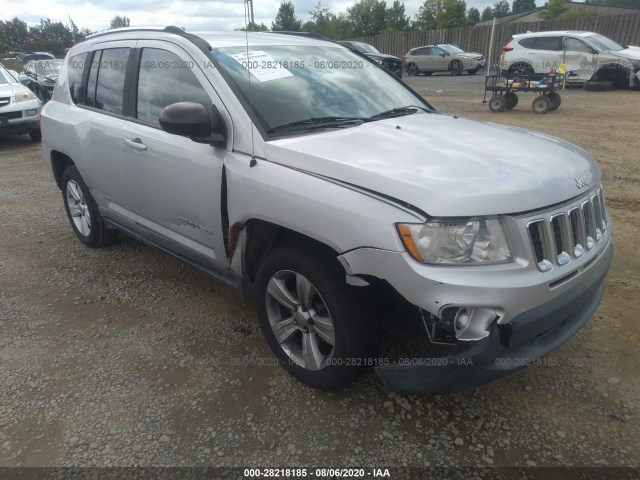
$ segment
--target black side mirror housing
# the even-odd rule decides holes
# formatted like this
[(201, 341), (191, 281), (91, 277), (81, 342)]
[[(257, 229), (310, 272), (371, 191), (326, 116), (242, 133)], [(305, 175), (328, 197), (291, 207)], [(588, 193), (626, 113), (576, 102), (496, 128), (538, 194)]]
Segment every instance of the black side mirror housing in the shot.
[(444, 52), (443, 51), (440, 55), (441, 57), (445, 57), (447, 54)]
[(199, 103), (195, 102), (179, 102), (167, 106), (161, 112), (159, 118), (159, 122), (162, 129), (168, 133), (188, 137), (193, 141), (199, 143), (209, 143), (214, 146), (226, 148), (226, 127), (224, 121), (216, 107), (212, 105), (212, 114), (210, 114), (206, 107)]

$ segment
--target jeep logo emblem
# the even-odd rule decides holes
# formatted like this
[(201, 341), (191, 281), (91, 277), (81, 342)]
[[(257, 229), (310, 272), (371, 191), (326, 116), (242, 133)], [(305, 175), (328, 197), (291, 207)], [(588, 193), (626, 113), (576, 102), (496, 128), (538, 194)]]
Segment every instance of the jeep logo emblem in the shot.
[(575, 178), (575, 182), (578, 189), (581, 189), (587, 186), (589, 186), (589, 181), (587, 177), (586, 176), (584, 177)]

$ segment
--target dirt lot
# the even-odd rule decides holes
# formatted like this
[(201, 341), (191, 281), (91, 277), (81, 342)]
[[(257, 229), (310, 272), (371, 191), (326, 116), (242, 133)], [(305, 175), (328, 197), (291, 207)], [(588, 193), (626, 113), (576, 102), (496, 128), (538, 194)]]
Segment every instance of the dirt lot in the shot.
[(372, 372), (346, 390), (334, 393), (315, 392), (292, 379), (279, 366), (250, 364), (271, 356), (259, 332), (252, 304), (173, 259), (126, 238), (104, 250), (85, 249), (75, 238), (64, 214), (61, 195), (41, 160), (39, 148), (25, 136), (0, 140), (0, 466), (167, 466), (417, 466), (619, 466), (640, 464), (640, 367), (638, 307), (640, 303), (640, 166), (638, 162), (640, 92), (601, 92), (565, 91), (561, 108), (555, 113), (536, 115), (530, 109), (532, 94), (523, 95), (517, 109), (494, 115), (482, 102), (482, 77), (413, 77), (407, 81), (442, 112), (541, 130), (575, 142), (592, 152), (602, 167), (609, 211), (613, 219), (616, 252), (604, 300), (595, 316), (580, 333), (553, 354), (560, 366), (533, 366), (472, 391), (446, 396), (396, 396), (384, 390)]

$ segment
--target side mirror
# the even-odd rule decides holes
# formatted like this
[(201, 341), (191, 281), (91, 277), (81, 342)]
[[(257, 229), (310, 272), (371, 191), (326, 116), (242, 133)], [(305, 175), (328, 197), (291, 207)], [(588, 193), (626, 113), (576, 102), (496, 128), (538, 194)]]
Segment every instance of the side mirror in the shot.
[(25, 74), (19, 74), (18, 77), (19, 82), (26, 85), (30, 80), (29, 76), (28, 76)]
[(444, 52), (443, 51), (440, 55), (441, 57), (445, 57), (447, 54)]
[(212, 109), (213, 117), (209, 112), (202, 104), (195, 102), (179, 102), (167, 106), (161, 112), (159, 118), (159, 122), (162, 129), (168, 133), (188, 137), (194, 142), (203, 143), (209, 143), (217, 147), (226, 148), (226, 128), (223, 120), (215, 105)]

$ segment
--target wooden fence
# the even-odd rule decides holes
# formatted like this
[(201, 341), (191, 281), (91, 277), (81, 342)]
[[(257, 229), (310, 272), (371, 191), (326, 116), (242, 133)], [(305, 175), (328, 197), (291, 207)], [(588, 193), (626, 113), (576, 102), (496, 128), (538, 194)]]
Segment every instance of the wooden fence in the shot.
[(442, 43), (451, 43), (459, 46), (466, 51), (482, 53), (493, 64), (499, 63), (502, 45), (515, 34), (531, 31), (571, 30), (590, 31), (602, 34), (623, 45), (640, 45), (640, 13), (634, 14), (599, 16), (568, 20), (556, 20), (537, 22), (496, 24), (493, 49), (489, 58), (489, 52), (491, 37), (491, 26), (473, 26), (417, 32), (408, 32), (392, 34), (384, 34), (357, 39), (372, 44), (382, 52), (401, 57), (410, 49), (418, 46)]

